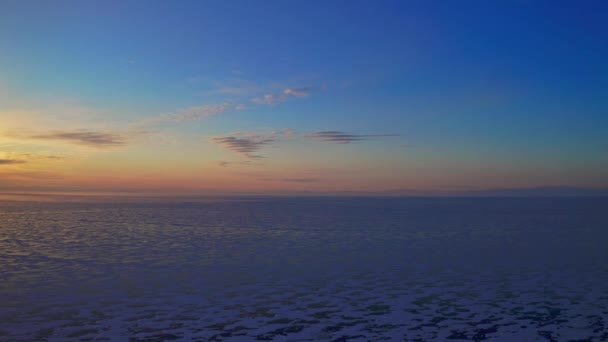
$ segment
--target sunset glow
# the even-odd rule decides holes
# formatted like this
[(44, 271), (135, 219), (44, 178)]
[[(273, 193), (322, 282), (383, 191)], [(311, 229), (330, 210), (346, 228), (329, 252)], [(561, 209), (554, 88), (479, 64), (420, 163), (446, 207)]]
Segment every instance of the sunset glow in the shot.
[[(605, 21), (600, 11), (585, 7), (503, 6), (491, 3), (429, 5), (407, 2), (372, 3), (278, 3), (262, 8), (254, 2), (227, 3), (219, 1), (199, 2), (42, 2), (33, 7), (22, 1), (4, 1), (0, 10), (0, 189), (6, 192), (112, 192), (180, 194), (266, 193), (311, 193), (436, 194), (507, 188), (566, 187), (599, 188), (608, 187), (606, 63)], [(487, 13), (501, 13), (490, 19)]]

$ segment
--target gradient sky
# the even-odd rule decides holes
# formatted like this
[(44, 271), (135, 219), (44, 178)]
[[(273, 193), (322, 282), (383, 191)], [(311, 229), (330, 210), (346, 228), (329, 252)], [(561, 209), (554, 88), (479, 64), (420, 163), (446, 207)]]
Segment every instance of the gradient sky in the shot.
[(0, 1), (0, 192), (128, 192), (185, 194), (366, 191), (435, 192), (546, 186), (608, 187), (608, 3), (604, 1), (130, 1), (6, 1)]

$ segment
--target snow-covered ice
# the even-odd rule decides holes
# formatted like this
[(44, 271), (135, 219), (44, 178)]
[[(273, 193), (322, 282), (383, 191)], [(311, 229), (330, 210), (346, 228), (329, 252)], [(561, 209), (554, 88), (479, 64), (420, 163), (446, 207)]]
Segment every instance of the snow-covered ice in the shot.
[(256, 198), (184, 203), (0, 203), (0, 341), (163, 341), (167, 340), (202, 341), (426, 341), (430, 340), (555, 341), (608, 341), (608, 208), (607, 198), (477, 198), (412, 199), (384, 198)]

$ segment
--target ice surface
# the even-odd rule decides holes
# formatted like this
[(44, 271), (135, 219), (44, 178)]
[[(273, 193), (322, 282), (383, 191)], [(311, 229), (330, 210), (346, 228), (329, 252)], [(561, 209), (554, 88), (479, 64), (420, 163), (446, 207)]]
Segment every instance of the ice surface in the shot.
[(166, 340), (221, 341), (426, 341), (430, 340), (555, 341), (608, 341), (608, 200), (600, 198), (519, 198), (452, 199), (260, 198), (253, 200), (226, 200), (202, 203), (85, 203), (0, 203), (0, 341), (162, 341)]

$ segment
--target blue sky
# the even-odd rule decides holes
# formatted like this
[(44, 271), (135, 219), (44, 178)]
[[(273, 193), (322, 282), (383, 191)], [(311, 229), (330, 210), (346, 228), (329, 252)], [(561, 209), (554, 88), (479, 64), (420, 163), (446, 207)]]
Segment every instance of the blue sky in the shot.
[[(155, 174), (170, 189), (194, 188), (202, 191), (227, 189), (305, 191), (381, 191), (395, 189), (443, 190), (558, 185), (598, 187), (608, 186), (608, 139), (605, 132), (608, 127), (607, 5), (603, 2), (545, 1), (263, 1), (97, 1), (3, 1), (0, 8), (0, 114), (4, 120), (0, 140), (4, 160), (19, 160), (1, 166), (12, 188), (87, 189), (92, 181), (102, 179), (118, 191), (127, 180), (107, 176), (119, 168), (132, 177), (157, 169), (141, 187), (153, 188)], [(62, 179), (31, 184), (32, 172), (57, 175)], [(18, 158), (18, 154), (60, 155), (51, 165), (41, 157)], [(230, 143), (223, 137), (235, 137), (238, 141)], [(342, 179), (337, 174), (356, 174)]]

